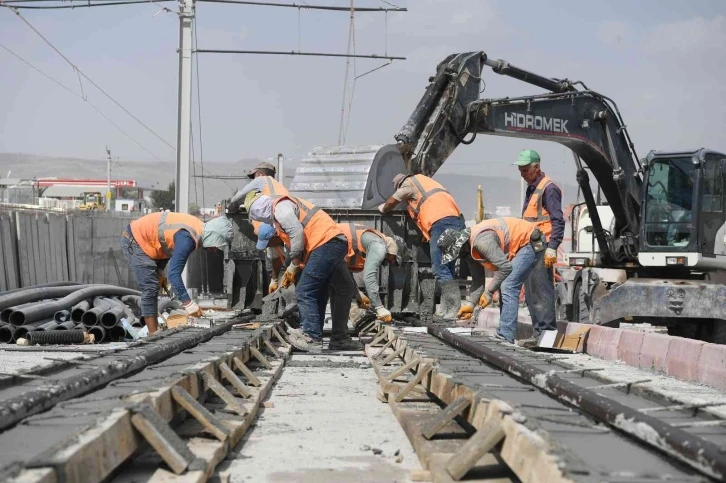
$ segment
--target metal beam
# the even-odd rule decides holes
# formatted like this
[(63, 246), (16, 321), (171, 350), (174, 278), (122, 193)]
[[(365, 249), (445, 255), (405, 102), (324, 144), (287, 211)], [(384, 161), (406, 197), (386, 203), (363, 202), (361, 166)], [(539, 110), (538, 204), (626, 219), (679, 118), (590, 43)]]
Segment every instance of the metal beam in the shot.
[(279, 55), (306, 56), (334, 57), (353, 58), (383, 59), (390, 60), (406, 60), (405, 57), (383, 55), (371, 54), (367, 55), (359, 54), (343, 54), (331, 53), (313, 52), (289, 51), (246, 50), (209, 49), (196, 49), (195, 53), (235, 54)]
[[(242, 0), (197, 0), (199, 1), (209, 3), (221, 3), (245, 5), (275, 7), (282, 7), (303, 9), (316, 10), (322, 10), (348, 12), (351, 12), (351, 7), (345, 7), (321, 5), (314, 5), (291, 3), (278, 3)], [(374, 7), (354, 7), (352, 10), (359, 12), (407, 12), (407, 8), (399, 7), (394, 8)]]

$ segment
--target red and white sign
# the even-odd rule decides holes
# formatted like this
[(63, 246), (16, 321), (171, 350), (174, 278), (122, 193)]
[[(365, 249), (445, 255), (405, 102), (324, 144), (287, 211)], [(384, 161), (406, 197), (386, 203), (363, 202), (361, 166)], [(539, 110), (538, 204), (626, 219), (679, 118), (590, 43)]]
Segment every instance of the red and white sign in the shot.
[[(38, 187), (47, 187), (55, 185), (75, 185), (92, 186), (107, 187), (107, 180), (103, 179), (78, 179), (56, 178), (38, 178), (37, 181)], [(136, 187), (137, 185), (135, 180), (112, 180), (110, 182), (111, 186), (116, 187)]]

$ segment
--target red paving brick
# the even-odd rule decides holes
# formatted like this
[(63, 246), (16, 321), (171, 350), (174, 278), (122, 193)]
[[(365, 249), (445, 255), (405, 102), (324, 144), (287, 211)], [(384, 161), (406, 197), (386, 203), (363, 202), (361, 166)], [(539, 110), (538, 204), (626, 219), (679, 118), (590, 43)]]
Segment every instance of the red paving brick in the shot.
[(645, 333), (636, 331), (627, 330), (623, 330), (617, 349), (617, 359), (622, 361), (631, 366), (638, 367), (641, 349), (643, 344)]
[(587, 338), (584, 345), (584, 353), (595, 356), (598, 350), (601, 337), (604, 332), (604, 328), (599, 326), (593, 325), (590, 330)]
[(671, 376), (688, 381), (692, 381), (697, 380), (699, 363), (702, 349), (706, 342), (678, 337), (673, 337), (670, 343), (667, 355), (666, 366), (666, 373)]
[(646, 333), (641, 348), (638, 366), (647, 369), (652, 369), (666, 373), (666, 359), (672, 337), (661, 334), (654, 334)]
[(705, 344), (702, 349), (697, 372), (697, 380), (702, 383), (719, 389), (726, 390), (726, 345)]
[(599, 327), (603, 331), (599, 341), (596, 356), (606, 360), (612, 361), (617, 360), (619, 342), (623, 332), (623, 330), (619, 329), (604, 327)]

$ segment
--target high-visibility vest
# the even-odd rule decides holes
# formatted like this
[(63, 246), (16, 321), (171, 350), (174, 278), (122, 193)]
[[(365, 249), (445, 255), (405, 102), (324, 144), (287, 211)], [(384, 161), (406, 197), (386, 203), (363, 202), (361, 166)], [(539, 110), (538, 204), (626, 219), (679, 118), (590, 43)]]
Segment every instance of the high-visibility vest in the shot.
[(472, 227), (470, 237), (471, 255), (473, 259), (480, 262), (483, 266), (491, 271), (497, 271), (498, 269), (488, 261), (484, 259), (480, 253), (475, 249), (475, 240), (482, 233), (486, 231), (493, 231), (497, 234), (500, 247), (511, 262), (521, 248), (530, 243), (532, 234), (537, 227), (534, 223), (517, 218), (509, 217), (502, 217), (485, 220)]
[(289, 191), (285, 188), (283, 184), (278, 181), (273, 177), (269, 176), (264, 176), (256, 179), (262, 178), (265, 182), (261, 190), (261, 193), (274, 199), (286, 196), (290, 196)]
[(545, 188), (554, 182), (549, 177), (545, 176), (538, 184), (531, 196), (523, 212), (522, 219), (535, 223), (543, 234), (549, 239), (552, 230), (552, 226), (549, 212), (543, 207), (543, 196)]
[(443, 218), (451, 216), (460, 216), (461, 212), (453, 197), (442, 185), (427, 176), (419, 174), (409, 177), (417, 193), (416, 199), (408, 199), (407, 204), (408, 212), (410, 216), (422, 232), (426, 241), (430, 240), (430, 230), (432, 225)]
[(144, 216), (130, 223), (131, 230), (135, 240), (143, 251), (153, 260), (171, 259), (174, 247), (174, 234), (181, 229), (187, 230), (194, 240), (198, 249), (201, 244), (204, 223), (198, 218), (190, 214), (170, 212), (156, 212)]
[[(305, 263), (312, 251), (336, 237), (344, 234), (341, 230), (330, 216), (320, 208), (301, 198), (284, 196), (273, 200), (272, 209), (274, 219), (274, 212), (278, 203), (284, 200), (288, 200), (294, 203), (298, 206), (298, 218), (303, 228), (304, 240), (304, 252), (302, 262)], [(277, 221), (275, 221), (275, 226), (280, 237), (287, 247), (291, 247), (291, 242), (289, 236), (284, 231)]]
[(352, 223), (338, 223), (338, 227), (343, 231), (348, 241), (348, 254), (346, 258), (348, 263), (348, 267), (351, 272), (359, 272), (364, 269), (366, 253), (362, 244), (361, 236), (366, 232), (372, 233), (380, 237), (382, 242), (385, 240), (384, 235), (375, 229), (358, 224)]

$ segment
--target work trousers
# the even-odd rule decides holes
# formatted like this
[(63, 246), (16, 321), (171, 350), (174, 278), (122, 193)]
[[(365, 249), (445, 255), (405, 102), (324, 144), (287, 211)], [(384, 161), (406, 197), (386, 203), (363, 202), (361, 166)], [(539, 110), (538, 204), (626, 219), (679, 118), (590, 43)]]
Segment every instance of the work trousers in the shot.
[(524, 285), (525, 289), (525, 298), (532, 321), (534, 337), (538, 337), (542, 331), (556, 329), (555, 302), (554, 276), (552, 267), (546, 268), (542, 259), (536, 263)]
[(542, 263), (544, 252), (543, 250), (535, 254), (530, 244), (527, 244), (519, 250), (515, 256), (511, 261), (512, 267), (512, 271), (503, 282), (500, 287), (501, 301), (500, 319), (498, 331), (499, 335), (512, 342), (516, 339), (519, 304), (519, 296), (522, 286), (529, 276), (537, 263)]
[(143, 317), (150, 316), (157, 316), (157, 303), (159, 288), (159, 280), (157, 272), (158, 265), (156, 261), (150, 258), (141, 248), (128, 231), (125, 231), (121, 237), (120, 242), (121, 250), (126, 258), (134, 274), (137, 283), (142, 293), (141, 298), (141, 314)]
[(441, 263), (442, 257), (441, 251), (437, 243), (439, 238), (444, 231), (449, 228), (460, 231), (465, 229), (465, 225), (461, 217), (450, 216), (443, 218), (432, 224), (430, 231), (430, 239), (429, 244), (432, 269), (435, 278), (439, 283), (453, 280), (455, 272), (455, 260), (445, 265)]

